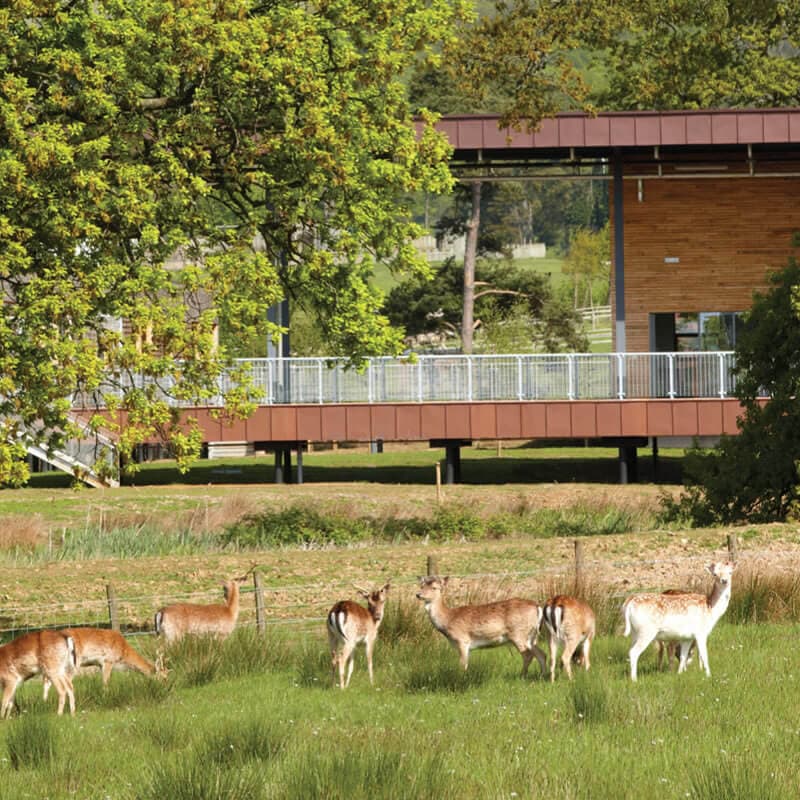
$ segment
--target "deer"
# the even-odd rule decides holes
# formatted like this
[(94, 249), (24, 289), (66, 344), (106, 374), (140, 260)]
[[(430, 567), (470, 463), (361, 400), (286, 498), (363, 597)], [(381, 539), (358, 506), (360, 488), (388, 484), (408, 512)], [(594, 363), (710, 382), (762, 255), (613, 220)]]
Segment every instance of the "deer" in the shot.
[(563, 595), (557, 595), (546, 602), (543, 609), (542, 625), (548, 634), (550, 657), (550, 681), (555, 681), (556, 660), (559, 643), (564, 645), (561, 660), (562, 666), (569, 679), (573, 679), (571, 664), (580, 647), (579, 658), (587, 672), (590, 668), (590, 649), (596, 630), (595, 614), (590, 606), (579, 598)]
[[(669, 670), (673, 660), (680, 661), (680, 648), (678, 640), (662, 641), (657, 639), (654, 643), (656, 647), (657, 668), (660, 672), (665, 661), (666, 666)], [(689, 593), (685, 590), (669, 589), (662, 592), (662, 595), (680, 595)], [(687, 665), (692, 662), (692, 655), (695, 648), (695, 643), (693, 639), (690, 644), (689, 653), (687, 657)]]
[(536, 645), (542, 617), (542, 608), (533, 601), (515, 598), (483, 604), (450, 608), (445, 604), (443, 596), (450, 577), (429, 576), (420, 578), (420, 588), (415, 597), (422, 601), (433, 625), (453, 646), (459, 653), (460, 663), (464, 670), (468, 669), (470, 650), (510, 643), (520, 652), (523, 661), (522, 676), (526, 677), (532, 658), (536, 658), (544, 675), (546, 671), (545, 653)]
[(209, 605), (181, 603), (169, 605), (161, 608), (154, 616), (156, 634), (164, 637), (167, 645), (178, 641), (187, 635), (211, 635), (222, 640), (229, 636), (235, 628), (239, 612), (239, 584), (243, 582), (252, 569), (245, 575), (223, 583), (226, 604), (213, 604)]
[(708, 661), (707, 640), (715, 625), (727, 609), (731, 595), (732, 574), (735, 566), (729, 562), (717, 562), (706, 567), (715, 580), (711, 593), (707, 596), (699, 593), (671, 594), (640, 594), (629, 597), (624, 603), (622, 609), (625, 621), (625, 636), (632, 635), (632, 645), (629, 652), (631, 677), (632, 681), (637, 681), (637, 666), (640, 655), (653, 640), (678, 641), (680, 648), (679, 674), (685, 671), (692, 642), (695, 642), (701, 667), (709, 678), (711, 673)]
[[(99, 666), (102, 671), (102, 681), (104, 689), (108, 684), (113, 670), (134, 670), (146, 675), (154, 675), (160, 672), (155, 665), (144, 658), (130, 645), (122, 634), (115, 630), (92, 628), (66, 628), (60, 631), (63, 635), (71, 637), (75, 644), (76, 656), (76, 668), (87, 666)], [(50, 681), (45, 675), (43, 696), (46, 701), (50, 687)]]
[(0, 683), (3, 689), (0, 705), (0, 719), (8, 718), (14, 705), (15, 694), (20, 685), (28, 679), (40, 674), (55, 687), (58, 695), (57, 714), (62, 716), (66, 699), (68, 698), (71, 716), (75, 714), (75, 698), (71, 676), (77, 664), (75, 643), (73, 638), (58, 631), (44, 630), (25, 634), (0, 647)]
[(374, 686), (373, 667), (373, 652), (390, 586), (388, 582), (379, 589), (368, 590), (355, 585), (356, 590), (367, 602), (367, 608), (351, 600), (338, 601), (327, 614), (326, 622), (331, 656), (333, 682), (335, 687), (337, 668), (339, 679), (339, 689), (348, 688), (353, 671), (355, 650), (361, 641), (365, 644), (367, 663), (370, 684)]

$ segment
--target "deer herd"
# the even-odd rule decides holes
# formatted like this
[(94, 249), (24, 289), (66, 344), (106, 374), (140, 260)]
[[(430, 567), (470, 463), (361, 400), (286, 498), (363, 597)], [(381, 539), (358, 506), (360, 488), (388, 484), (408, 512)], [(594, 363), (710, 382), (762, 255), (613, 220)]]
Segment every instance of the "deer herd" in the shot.
[[(432, 624), (457, 650), (462, 668), (468, 669), (470, 650), (508, 644), (513, 645), (521, 655), (523, 677), (535, 657), (543, 674), (548, 674), (548, 658), (537, 643), (540, 633), (547, 636), (549, 648), (549, 680), (555, 680), (559, 647), (561, 668), (571, 680), (573, 662), (589, 671), (591, 645), (596, 633), (595, 612), (582, 598), (568, 595), (555, 595), (542, 605), (531, 600), (514, 598), (487, 603), (448, 607), (444, 598), (448, 577), (429, 576), (420, 578), (416, 598), (422, 601)], [(26, 633), (0, 647), (0, 719), (8, 717), (14, 707), (16, 691), (22, 683), (35, 676), (43, 677), (45, 701), (52, 685), (58, 694), (57, 714), (61, 715), (68, 700), (71, 714), (75, 713), (73, 677), (81, 667), (96, 666), (101, 669), (103, 685), (107, 685), (113, 670), (134, 670), (147, 675), (165, 675), (162, 652), (155, 664), (140, 656), (117, 630), (79, 627)], [(730, 602), (733, 564), (720, 561), (707, 567), (715, 581), (709, 594), (670, 590), (660, 593), (638, 593), (627, 598), (622, 605), (625, 635), (633, 637), (629, 654), (631, 679), (636, 682), (639, 657), (654, 641), (658, 647), (658, 667), (666, 653), (668, 665), (677, 656), (679, 674), (685, 670), (695, 647), (701, 668), (710, 676), (707, 647), (708, 637)], [(378, 589), (355, 588), (368, 606), (349, 600), (338, 601), (328, 612), (326, 622), (334, 684), (343, 689), (351, 683), (356, 647), (364, 642), (370, 683), (374, 683), (373, 653), (390, 587), (388, 582)], [(179, 603), (162, 607), (155, 615), (155, 632), (169, 646), (185, 636), (202, 635), (223, 639), (233, 632), (239, 615), (239, 587), (246, 575), (224, 583), (225, 603), (208, 605)]]

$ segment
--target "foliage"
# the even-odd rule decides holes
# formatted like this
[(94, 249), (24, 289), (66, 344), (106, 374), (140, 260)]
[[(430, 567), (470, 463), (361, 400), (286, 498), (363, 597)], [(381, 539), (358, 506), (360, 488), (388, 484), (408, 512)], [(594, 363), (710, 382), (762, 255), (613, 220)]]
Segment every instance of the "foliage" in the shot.
[(602, 107), (624, 109), (661, 109), (758, 106), (763, 107), (796, 106), (800, 100), (798, 89), (800, 85), (800, 7), (794, 2), (767, 0), (763, 2), (741, 2), (737, 0), (674, 0), (668, 3), (645, 0), (631, 4), (624, 33), (616, 33), (606, 41), (605, 62), (608, 72), (609, 90), (598, 98)]
[(678, 501), (666, 502), (667, 511), (675, 517), (683, 516), (701, 525), (720, 522), (780, 520), (797, 511), (800, 494), (798, 463), (800, 454), (800, 266), (792, 259), (785, 269), (771, 277), (772, 288), (764, 294), (757, 293), (736, 346), (736, 393), (744, 408), (737, 436), (723, 437), (717, 449), (708, 452), (696, 451), (686, 457), (685, 472), (690, 486)]
[[(455, 0), (399, 0), (390, 7), (376, 0), (337, 0), (311, 6), (286, 0), (265, 4), (244, 0), (202, 5), (166, 0), (59, 3), (42, 1), (13, 4), (0, 14), (0, 269), (5, 299), (0, 320), (0, 481), (18, 483), (25, 479), (17, 438), (24, 433), (55, 446), (73, 433), (66, 417), (74, 394), (103, 400), (125, 429), (119, 442), (123, 456), (148, 435), (165, 438), (182, 467), (199, 451), (197, 431), (166, 403), (164, 393), (189, 404), (217, 394), (216, 379), (231, 353), (215, 344), (215, 321), (224, 319), (226, 343), (276, 331), (264, 322), (266, 308), (286, 296), (313, 315), (335, 351), (353, 358), (399, 351), (402, 338), (379, 312), (381, 296), (368, 282), (376, 259), (399, 271), (424, 272), (427, 267), (407, 243), (418, 231), (402, 198), (411, 192), (449, 189), (446, 142), (426, 124), (417, 136), (402, 79), (407, 68), (450, 39)], [(245, 389), (225, 396), (230, 415), (244, 415), (253, 408)], [(126, 320), (124, 336), (114, 320)]]
[[(569, 307), (558, 300), (551, 288), (548, 276), (516, 267), (512, 262), (498, 259), (480, 259), (476, 277), (480, 283), (476, 296), (478, 312), (486, 308), (493, 319), (507, 319), (513, 310), (518, 312), (523, 305), (528, 316), (528, 349), (540, 349), (552, 352), (565, 349), (585, 349), (585, 341), (578, 327), (578, 321)], [(390, 292), (385, 304), (386, 314), (394, 324), (403, 325), (410, 335), (444, 329), (457, 330), (461, 316), (461, 267), (450, 259), (437, 270), (431, 283), (424, 283), (416, 279), (401, 283)]]
[(575, 307), (582, 305), (594, 306), (594, 295), (598, 287), (607, 298), (610, 284), (610, 246), (608, 225), (596, 233), (586, 229), (580, 229), (576, 231), (570, 244), (570, 248), (563, 265), (563, 272), (572, 277), (573, 289), (573, 300)]

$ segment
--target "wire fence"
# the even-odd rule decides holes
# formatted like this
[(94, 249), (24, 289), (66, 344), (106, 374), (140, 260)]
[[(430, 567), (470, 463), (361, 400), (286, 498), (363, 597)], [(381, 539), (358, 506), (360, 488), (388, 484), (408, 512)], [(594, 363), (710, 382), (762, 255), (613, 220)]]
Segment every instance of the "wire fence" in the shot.
[[(169, 595), (117, 594), (114, 584), (107, 584), (101, 596), (66, 602), (22, 604), (0, 608), (0, 638), (5, 639), (29, 631), (47, 628), (90, 627), (113, 628), (132, 636), (154, 634), (153, 614), (160, 608), (171, 603), (220, 603), (219, 589)], [(578, 582), (583, 579), (602, 583), (609, 570), (639, 572), (644, 569), (667, 571), (682, 576), (701, 575), (710, 555), (689, 555), (655, 559), (585, 559), (582, 539), (575, 539), (574, 558), (556, 566), (524, 570), (450, 574), (450, 578), (458, 582), (460, 591), (488, 589), (495, 591), (505, 586), (539, 596), (555, 583), (568, 580)], [(240, 588), (239, 627), (255, 628), (264, 633), (270, 626), (309, 626), (322, 624), (331, 605), (344, 595), (352, 594), (352, 584), (346, 581), (275, 586), (264, 586), (260, 571), (254, 571), (253, 585)], [(769, 554), (772, 560), (779, 559), (790, 565), (800, 561), (800, 549)], [(737, 536), (729, 534), (726, 543), (728, 555), (733, 561), (739, 558)], [(427, 574), (445, 574), (447, 569), (439, 570), (439, 560), (430, 556), (423, 568)], [(393, 587), (410, 587), (417, 584), (417, 577), (392, 578)], [(759, 558), (759, 551), (746, 551), (743, 561), (756, 563)], [(609, 596), (622, 598), (631, 592), (612, 592)], [(632, 587), (629, 591), (660, 588), (655, 586)]]

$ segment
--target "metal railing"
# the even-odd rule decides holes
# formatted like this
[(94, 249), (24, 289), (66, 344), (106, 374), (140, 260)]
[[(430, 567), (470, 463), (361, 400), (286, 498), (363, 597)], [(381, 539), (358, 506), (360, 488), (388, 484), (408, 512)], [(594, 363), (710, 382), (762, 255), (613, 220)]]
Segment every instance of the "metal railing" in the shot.
[[(470, 402), (475, 401), (682, 398), (727, 398), (735, 393), (734, 352), (721, 352), (520, 354), (516, 355), (422, 355), (414, 358), (372, 358), (359, 370), (352, 368), (345, 359), (319, 358), (259, 359), (239, 360), (236, 365), (249, 375), (255, 391), (254, 401), (262, 405), (405, 402)], [(223, 375), (219, 383), (220, 394), (201, 401), (208, 406), (222, 405), (222, 395), (232, 384), (231, 374)], [(159, 380), (160, 393), (169, 400), (172, 387), (167, 381)], [(171, 400), (175, 405), (196, 406), (198, 401)], [(83, 404), (76, 397), (76, 407)]]

